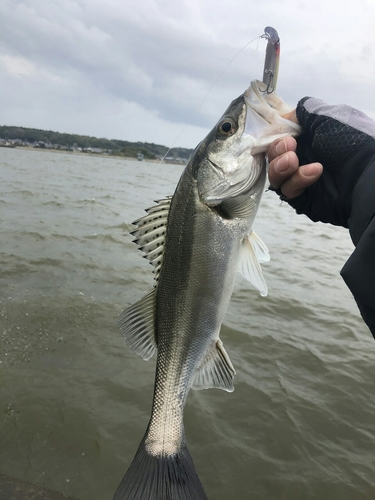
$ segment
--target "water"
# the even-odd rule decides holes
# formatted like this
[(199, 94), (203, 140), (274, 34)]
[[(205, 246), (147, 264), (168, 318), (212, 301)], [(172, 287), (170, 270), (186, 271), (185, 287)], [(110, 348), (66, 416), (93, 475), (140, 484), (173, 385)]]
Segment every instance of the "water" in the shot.
[[(173, 193), (182, 167), (119, 159), (5, 148), (0, 149), (0, 260), (0, 472), (85, 500), (110, 500), (142, 438), (150, 416), (155, 361), (143, 362), (127, 348), (116, 326), (117, 316), (127, 306), (147, 293), (152, 287), (152, 268), (134, 246), (128, 233), (131, 221), (141, 216), (154, 200)], [(270, 294), (264, 299), (239, 276), (221, 336), (237, 372), (234, 394), (218, 390), (190, 391), (185, 416), (187, 440), (197, 469), (210, 500), (255, 500), (308, 499), (355, 500), (375, 498), (375, 379), (374, 374), (375, 342), (359, 315), (353, 299), (338, 273), (353, 248), (346, 230), (313, 223), (298, 215), (272, 193), (265, 194), (255, 228), (270, 249), (272, 261), (263, 267)]]

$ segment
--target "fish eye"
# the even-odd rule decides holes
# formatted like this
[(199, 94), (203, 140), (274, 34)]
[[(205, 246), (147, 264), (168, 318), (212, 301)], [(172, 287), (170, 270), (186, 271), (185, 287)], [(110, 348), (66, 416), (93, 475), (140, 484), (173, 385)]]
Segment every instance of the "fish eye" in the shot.
[(220, 123), (219, 128), (219, 133), (222, 135), (229, 136), (235, 133), (236, 129), (235, 125), (233, 121), (228, 119), (225, 119)]
[(226, 132), (226, 133), (230, 132), (231, 128), (232, 128), (232, 124), (229, 122), (224, 122), (221, 127), (222, 131)]

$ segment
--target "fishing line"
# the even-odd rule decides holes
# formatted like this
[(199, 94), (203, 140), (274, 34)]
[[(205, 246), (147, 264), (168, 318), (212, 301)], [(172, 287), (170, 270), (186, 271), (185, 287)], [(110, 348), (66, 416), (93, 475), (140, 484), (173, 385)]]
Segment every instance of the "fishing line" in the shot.
[[(27, 361), (27, 365), (21, 374), (21, 376), (17, 383), (11, 398), (7, 405), (8, 410), (3, 421), (0, 425), (0, 433), (6, 422), (11, 411), (12, 404), (21, 384), (25, 377), (32, 361), (38, 354), (46, 337), (50, 333), (53, 326), (60, 317), (60, 313), (56, 313), (40, 340), (39, 345), (34, 353)], [(229, 61), (214, 81), (204, 97), (194, 111), (199, 111), (218, 82), (236, 58), (252, 43), (257, 40), (258, 41), (257, 50), (259, 46), (259, 41), (262, 37), (262, 35), (256, 37), (244, 45)], [(191, 124), (191, 122), (185, 125), (172, 143), (163, 157), (157, 164), (158, 167), (163, 163), (168, 154), (173, 148), (176, 143)], [(81, 268), (74, 280), (70, 281), (71, 284), (77, 281), (81, 276), (88, 264), (87, 261)], [(146, 186), (153, 174), (150, 171), (150, 173), (139, 187), (141, 188)], [(105, 233), (99, 241), (99, 244), (103, 243), (106, 236)], [(106, 229), (109, 232), (114, 228), (114, 223)], [(30, 347), (28, 345), (23, 352), (24, 356)], [(63, 301), (63, 305), (67, 304), (69, 298), (67, 298)], [(124, 204), (124, 211), (129, 207), (129, 204)], [(59, 285), (55, 290), (55, 292), (59, 290), (62, 285)]]
[[(256, 40), (258, 40), (257, 50), (259, 45), (259, 41), (263, 35), (261, 35), (256, 37), (247, 43), (244, 47), (240, 49), (228, 63), (221, 72), (215, 80), (202, 100), (198, 106), (194, 111), (199, 111), (199, 110), (207, 99), (210, 94), (217, 83), (222, 77), (226, 71), (235, 59), (252, 43)], [(162, 163), (168, 154), (185, 131), (191, 124), (191, 122), (186, 124), (168, 149), (164, 156), (158, 164), (158, 166)], [(140, 186), (143, 187), (145, 186)]]
[[(31, 363), (40, 351), (43, 343), (48, 334), (50, 333), (53, 326), (59, 318), (61, 313), (57, 312), (46, 329), (44, 334), (40, 340), (39, 345), (33, 355), (28, 359), (26, 368), (23, 370), (10, 399), (6, 406), (8, 410), (3, 421), (0, 425), (0, 433), (11, 415), (12, 405), (20, 387), (31, 365)], [(230, 60), (214, 81), (204, 97), (194, 111), (199, 111), (218, 82), (236, 58), (252, 43), (257, 40), (258, 42), (256, 49), (259, 47), (259, 41), (262, 37), (262, 35), (256, 37), (244, 45)], [(163, 163), (168, 154), (186, 130), (191, 124), (191, 122), (185, 125), (172, 143), (163, 157), (157, 164), (158, 167)], [(68, 283), (70, 284), (74, 283), (79, 279), (89, 263), (88, 260), (81, 268), (76, 277)], [(140, 188), (145, 187), (152, 176), (153, 172), (150, 173), (139, 186)], [(66, 306), (70, 297), (68, 297), (62, 302), (62, 306)], [(106, 236), (105, 233), (99, 241), (99, 244), (103, 243)], [(113, 228), (115, 224), (113, 224), (107, 228), (107, 232), (110, 232)], [(23, 353), (24, 355), (31, 346), (27, 346)], [(124, 210), (129, 207), (129, 203), (124, 205)], [(55, 289), (55, 292), (59, 290), (62, 286), (62, 284)]]

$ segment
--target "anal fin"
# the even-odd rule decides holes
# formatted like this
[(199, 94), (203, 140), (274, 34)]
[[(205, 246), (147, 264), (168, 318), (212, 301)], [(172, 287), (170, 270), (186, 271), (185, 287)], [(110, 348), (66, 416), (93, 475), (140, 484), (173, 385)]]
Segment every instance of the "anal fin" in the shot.
[(219, 338), (211, 348), (201, 364), (197, 369), (193, 380), (192, 389), (199, 390), (213, 388), (219, 388), (232, 393), (234, 389), (233, 380), (235, 374), (235, 370), (225, 349), (221, 340)]

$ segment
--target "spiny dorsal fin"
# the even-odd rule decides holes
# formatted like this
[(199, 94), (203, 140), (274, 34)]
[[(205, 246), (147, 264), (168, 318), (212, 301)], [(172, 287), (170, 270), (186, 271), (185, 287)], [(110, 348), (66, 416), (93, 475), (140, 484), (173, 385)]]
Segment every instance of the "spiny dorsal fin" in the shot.
[(262, 273), (260, 262), (266, 262), (270, 260), (270, 258), (267, 247), (254, 231), (253, 231), (243, 239), (241, 243), (240, 254), (240, 267), (241, 273), (245, 279), (247, 279), (255, 288), (259, 290), (262, 296), (266, 296), (268, 292), (268, 288)]
[(193, 381), (192, 388), (196, 390), (212, 388), (219, 388), (232, 393), (234, 389), (233, 382), (235, 372), (234, 368), (226, 351), (221, 340), (219, 338), (209, 351), (200, 366), (196, 370)]
[(155, 335), (155, 325), (154, 321), (156, 289), (153, 289), (150, 293), (124, 311), (119, 317), (118, 324), (120, 330), (124, 337), (126, 342), (131, 349), (144, 360), (150, 359), (153, 355), (157, 346)]
[(138, 244), (138, 247), (145, 253), (144, 257), (150, 261), (154, 266), (155, 282), (158, 281), (163, 258), (166, 230), (169, 211), (172, 197), (167, 197), (166, 199), (156, 200), (157, 205), (147, 209), (147, 215), (133, 222), (134, 225), (137, 225), (137, 229), (131, 233), (135, 238), (133, 241)]

